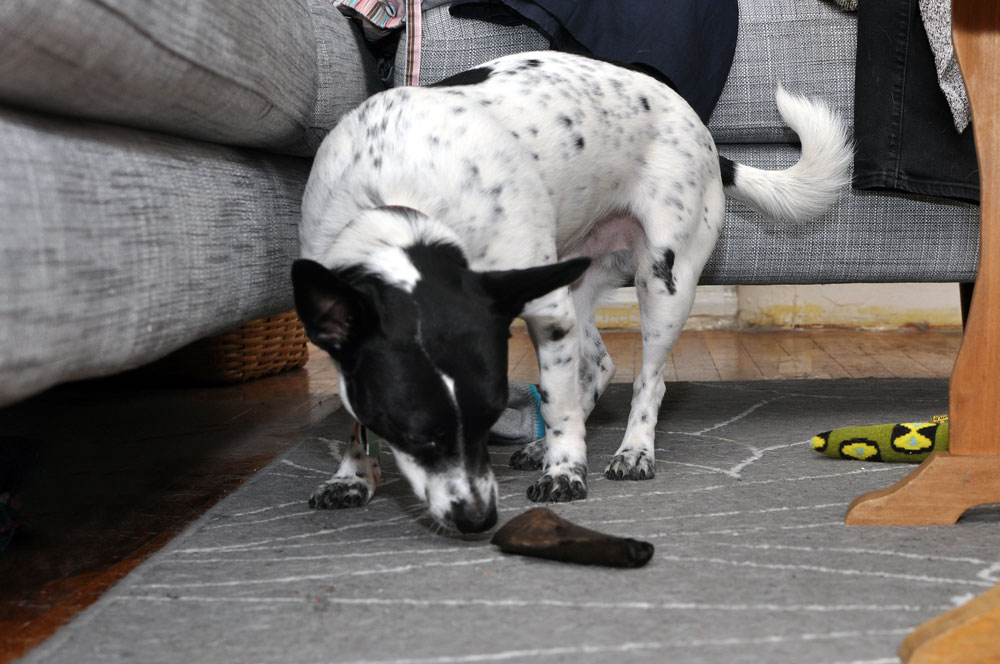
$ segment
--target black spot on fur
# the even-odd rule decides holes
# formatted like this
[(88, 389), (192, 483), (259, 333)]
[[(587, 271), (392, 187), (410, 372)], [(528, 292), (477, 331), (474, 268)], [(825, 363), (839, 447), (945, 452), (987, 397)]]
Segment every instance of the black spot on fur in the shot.
[(553, 325), (547, 329), (547, 334), (548, 338), (552, 341), (558, 341), (564, 338), (569, 331), (557, 325)]
[(569, 117), (565, 115), (560, 115), (558, 119), (564, 126), (569, 127), (573, 126), (573, 120)]
[(720, 155), (719, 160), (722, 184), (726, 187), (732, 187), (735, 183), (735, 174), (736, 170), (734, 162)]
[(577, 135), (575, 142), (576, 148), (579, 150), (583, 150), (585, 146), (585, 141), (582, 135)]
[(667, 249), (664, 253), (663, 258), (653, 265), (653, 272), (655, 276), (663, 281), (669, 292), (672, 295), (676, 294), (676, 286), (672, 270), (675, 260), (675, 255), (672, 249)]
[(420, 242), (405, 249), (413, 264), (426, 273), (433, 266), (439, 266), (445, 264), (451, 264), (456, 265), (464, 269), (468, 267), (468, 263), (461, 249), (453, 245), (441, 242), (429, 243)]
[(647, 97), (643, 96), (641, 97), (640, 98), (640, 102), (642, 106), (645, 111), (649, 111), (651, 107), (647, 98)]
[(458, 73), (432, 84), (426, 87), (447, 87), (467, 85), (474, 85), (487, 80), (492, 73), (492, 68), (486, 67), (479, 67)]

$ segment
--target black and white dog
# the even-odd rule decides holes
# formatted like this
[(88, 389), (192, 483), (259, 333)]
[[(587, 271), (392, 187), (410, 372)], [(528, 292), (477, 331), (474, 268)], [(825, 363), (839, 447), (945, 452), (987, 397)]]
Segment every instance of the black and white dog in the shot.
[[(605, 470), (609, 479), (646, 479), (654, 477), (654, 430), (664, 390), (663, 365), (689, 314), (699, 277), (722, 227), (726, 193), (771, 216), (796, 221), (814, 217), (829, 206), (846, 183), (851, 154), (843, 125), (821, 104), (777, 90), (778, 110), (803, 143), (800, 161), (784, 171), (763, 171), (719, 157), (710, 133), (690, 107), (674, 90), (646, 75), (592, 59), (555, 52), (537, 52), (504, 57), (430, 87), (393, 89), (374, 96), (344, 118), (320, 146), (303, 200), (302, 258), (292, 267), (296, 306), (311, 339), (334, 358), (341, 374), (340, 396), (352, 415), (391, 444), (399, 467), (437, 522), (466, 533), (487, 530), (496, 523), (497, 486), (487, 455), (487, 435), (507, 402), (507, 331), (515, 316), (525, 319), (537, 350), (546, 437), (514, 454), (511, 466), (543, 471), (527, 492), (532, 501), (569, 501), (587, 496), (586, 419), (615, 371), (596, 327), (593, 310), (599, 294), (634, 279), (641, 309), (643, 351), (624, 440)], [(332, 479), (317, 489), (312, 502), (323, 507), (366, 503), (376, 487), (370, 463), (355, 444)]]

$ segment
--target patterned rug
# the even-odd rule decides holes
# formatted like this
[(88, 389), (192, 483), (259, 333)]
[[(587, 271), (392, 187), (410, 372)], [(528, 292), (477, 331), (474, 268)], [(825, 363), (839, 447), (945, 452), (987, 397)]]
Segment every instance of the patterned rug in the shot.
[[(913, 627), (1000, 582), (1000, 511), (993, 506), (972, 510), (957, 526), (921, 528), (845, 527), (842, 518), (853, 497), (899, 481), (913, 466), (830, 459), (809, 449), (815, 433), (846, 425), (912, 421), (947, 411), (947, 383), (934, 380), (828, 380), (669, 384), (657, 434), (657, 476), (649, 482), (612, 482), (601, 473), (622, 434), (630, 396), (627, 386), (612, 386), (590, 420), (590, 496), (586, 501), (553, 506), (560, 515), (589, 528), (652, 542), (657, 549), (649, 565), (635, 571), (588, 567), (502, 554), (483, 537), (464, 538), (440, 535), (422, 515), (391, 457), (384, 458), (385, 480), (369, 507), (354, 510), (312, 511), (306, 503), (312, 488), (332, 473), (350, 425), (339, 412), (209, 512), (23, 661), (32, 662), (226, 662), (448, 664), (459, 662), (607, 662), (614, 658), (640, 662), (870, 664), (895, 662), (899, 643)], [(500, 524), (532, 506), (524, 494), (533, 474), (505, 467), (512, 448), (492, 449), (501, 489)]]

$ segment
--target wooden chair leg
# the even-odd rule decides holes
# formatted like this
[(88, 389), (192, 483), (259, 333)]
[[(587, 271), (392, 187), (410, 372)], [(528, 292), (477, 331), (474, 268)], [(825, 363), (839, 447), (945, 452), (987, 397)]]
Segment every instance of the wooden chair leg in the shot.
[(975, 287), (975, 282), (964, 282), (959, 284), (960, 304), (963, 329), (967, 327), (969, 312), (971, 308), (971, 303)]
[(963, 605), (923, 623), (905, 638), (898, 651), (899, 658), (905, 664), (947, 664), (959, 662), (963, 664), (1000, 664), (1000, 647), (997, 642), (1000, 631), (1000, 584)]
[[(981, 245), (979, 269), (963, 341), (951, 379), (949, 398), (950, 431), (949, 452), (932, 455), (912, 474), (893, 487), (859, 497), (849, 508), (845, 520), (848, 525), (909, 525), (954, 523), (966, 508), (979, 504), (1000, 502), (1000, 69), (997, 65), (997, 55), (1000, 51), (1000, 3), (977, 0), (952, 0), (953, 41), (970, 99), (981, 182)], [(922, 516), (913, 514), (915, 503), (927, 507)]]

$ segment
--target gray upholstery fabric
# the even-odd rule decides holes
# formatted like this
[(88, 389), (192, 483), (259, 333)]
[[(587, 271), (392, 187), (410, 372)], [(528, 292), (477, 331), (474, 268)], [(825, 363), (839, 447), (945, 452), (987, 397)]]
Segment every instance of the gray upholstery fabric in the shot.
[[(786, 0), (740, 0), (740, 30), (732, 70), (709, 125), (718, 143), (781, 143), (794, 140), (794, 135), (781, 121), (775, 105), (775, 89), (780, 82), (793, 92), (822, 98), (853, 125), (854, 68), (856, 45), (856, 17), (817, 0), (793, 2)], [(547, 38), (530, 27), (509, 28), (473, 20), (451, 17), (446, 6), (423, 13), (420, 83), (429, 84), (502, 55), (548, 48)], [(396, 61), (396, 85), (401, 85), (405, 64), (405, 49), (399, 49)]]
[(781, 143), (794, 140), (794, 135), (781, 121), (775, 105), (775, 88), (781, 82), (789, 91), (823, 99), (853, 127), (854, 72), (856, 56), (856, 16), (842, 12), (831, 4), (817, 0), (739, 0), (740, 23), (737, 47), (729, 77), (709, 125), (717, 143)]
[[(941, 281), (968, 281), (975, 278), (978, 256), (978, 207), (872, 193), (850, 192), (825, 217), (798, 228), (767, 221), (739, 202), (728, 201), (726, 225), (718, 246), (702, 276), (702, 283), (733, 284)], [(779, 82), (791, 91), (825, 99), (849, 124), (853, 125), (854, 68), (856, 45), (856, 18), (827, 3), (780, 0), (740, 0), (740, 34), (731, 75), (709, 126), (723, 155), (763, 168), (784, 168), (798, 158), (794, 133), (782, 124), (773, 99)], [(545, 37), (529, 27), (509, 28), (450, 16), (446, 6), (424, 12), (421, 57), (421, 84), (431, 83), (500, 55), (548, 47)], [(397, 83), (405, 62), (405, 52), (397, 56)]]
[[(745, 284), (891, 282), (973, 282), (978, 264), (979, 206), (933, 199), (851, 190), (823, 217), (799, 226), (770, 221), (740, 202), (727, 200), (727, 216), (722, 236), (702, 276), (702, 284)], [(768, 169), (784, 168), (799, 158), (795, 145), (719, 145), (720, 153), (737, 161)]]
[(172, 133), (181, 136), (234, 145), (262, 148), (288, 154), (311, 155), (334, 122), (373, 91), (374, 60), (360, 48), (354, 29), (327, 0), (156, 0), (52, 0), (41, 3), (30, 0), (0, 1), (0, 103)]
[(0, 109), (0, 406), (58, 382), (115, 372), (153, 360), (188, 342), (291, 307), (289, 266), (298, 253), (299, 203), (309, 167), (308, 161), (204, 144), (151, 133)]
[[(529, 26), (503, 27), (481, 21), (451, 17), (448, 6), (440, 6), (424, 12), (422, 16), (421, 48), (420, 53), (420, 84), (427, 85), (495, 58), (515, 53), (536, 50), (546, 50), (550, 47), (548, 38)], [(394, 82), (397, 87), (405, 84), (406, 48), (400, 47), (397, 52), (394, 71)], [(406, 45), (405, 28), (400, 44)]]

